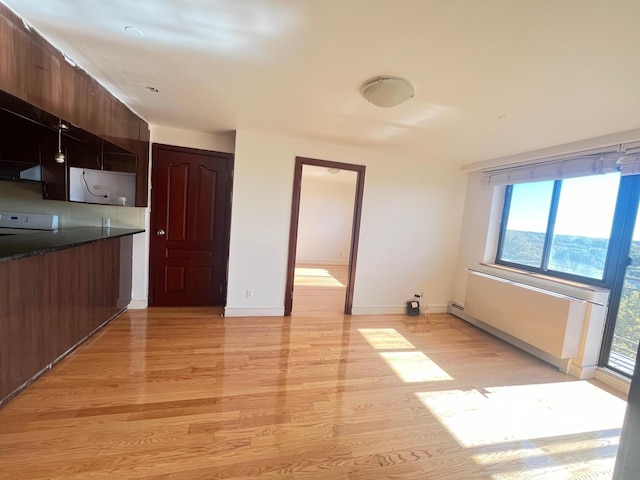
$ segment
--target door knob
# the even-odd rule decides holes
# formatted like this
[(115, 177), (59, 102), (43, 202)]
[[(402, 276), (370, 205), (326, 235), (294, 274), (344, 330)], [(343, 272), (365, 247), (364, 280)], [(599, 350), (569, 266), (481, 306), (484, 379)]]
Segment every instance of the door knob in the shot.
[(165, 235), (165, 231), (161, 229), (157, 231), (157, 235), (160, 236), (161, 236)]

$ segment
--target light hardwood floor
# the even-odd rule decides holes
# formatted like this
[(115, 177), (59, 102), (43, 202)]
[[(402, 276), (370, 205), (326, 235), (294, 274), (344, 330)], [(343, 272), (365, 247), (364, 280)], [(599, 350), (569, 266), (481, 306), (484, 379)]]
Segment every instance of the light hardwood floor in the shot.
[(387, 316), (297, 315), (287, 318), (221, 318), (215, 308), (155, 308), (125, 313), (0, 411), (0, 479), (171, 479), (252, 479), (257, 478), (355, 480), (396, 479), (512, 479), (610, 479), (626, 402), (593, 383), (576, 380), (457, 319), (444, 314), (425, 317)]
[(295, 270), (293, 303), (292, 314), (297, 315), (318, 315), (322, 316), (340, 314), (344, 311), (348, 269), (347, 265), (330, 265), (296, 264)]

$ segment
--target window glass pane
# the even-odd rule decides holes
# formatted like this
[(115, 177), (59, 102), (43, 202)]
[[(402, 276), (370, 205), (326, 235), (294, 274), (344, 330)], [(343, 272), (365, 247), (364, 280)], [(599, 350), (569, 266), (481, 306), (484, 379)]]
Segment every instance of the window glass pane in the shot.
[(563, 180), (551, 246), (548, 269), (595, 279), (603, 279), (605, 263), (615, 208), (620, 177), (619, 172), (609, 174), (575, 178)]
[(626, 270), (614, 329), (608, 361), (608, 365), (630, 377), (633, 375), (638, 347), (640, 340), (640, 210), (635, 223), (629, 255), (631, 263)]
[(502, 244), (501, 260), (534, 267), (541, 267), (544, 242), (553, 190), (554, 181), (526, 183), (513, 185), (510, 207)]

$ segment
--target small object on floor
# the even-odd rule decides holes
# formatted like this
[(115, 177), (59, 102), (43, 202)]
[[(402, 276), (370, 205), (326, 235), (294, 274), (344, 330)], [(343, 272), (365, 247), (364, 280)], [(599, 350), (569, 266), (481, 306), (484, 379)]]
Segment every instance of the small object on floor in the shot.
[(407, 315), (410, 316), (418, 316), (420, 313), (420, 303), (415, 300), (411, 300), (413, 301), (408, 301), (406, 302), (407, 308)]

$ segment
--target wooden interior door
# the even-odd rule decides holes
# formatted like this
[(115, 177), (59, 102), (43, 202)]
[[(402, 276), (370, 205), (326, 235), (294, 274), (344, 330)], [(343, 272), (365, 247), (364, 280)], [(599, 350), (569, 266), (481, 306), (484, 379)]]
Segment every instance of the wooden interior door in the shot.
[(156, 306), (194, 306), (199, 305), (224, 306), (226, 294), (226, 273), (229, 243), (230, 189), (229, 184), (232, 158), (229, 154), (154, 144), (153, 149), (151, 237), (151, 248), (150, 303)]

